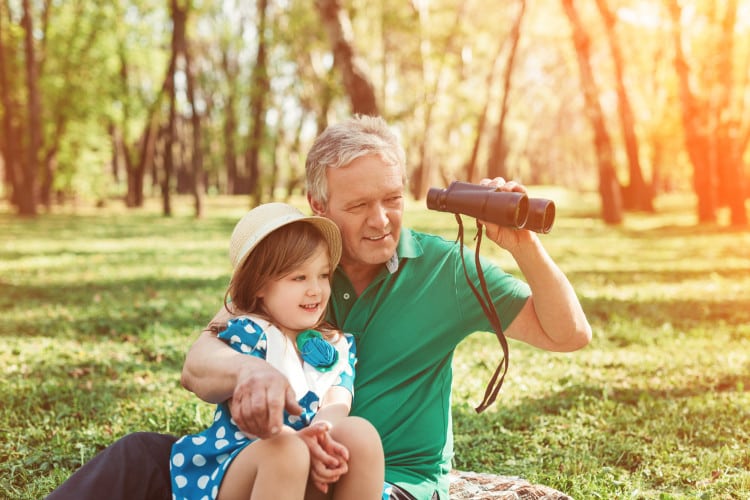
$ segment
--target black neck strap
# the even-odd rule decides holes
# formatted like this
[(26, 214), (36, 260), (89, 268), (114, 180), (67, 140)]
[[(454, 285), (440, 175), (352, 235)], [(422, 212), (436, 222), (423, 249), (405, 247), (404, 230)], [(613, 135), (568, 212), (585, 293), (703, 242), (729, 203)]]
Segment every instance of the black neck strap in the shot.
[(492, 299), (488, 291), (479, 256), (483, 230), (483, 226), (478, 222), (476, 239), (475, 262), (482, 294), (481, 295), (469, 277), (464, 258), (464, 236), (462, 219), (459, 214), (455, 214), (459, 229), (458, 238), (460, 245), (460, 254), (466, 280), (494, 329), (503, 351), (503, 357), (488, 384), (482, 402), (474, 409), (478, 414), (486, 409), (494, 402), (507, 374), (509, 358), (509, 349), (507, 340), (502, 330), (502, 326)]

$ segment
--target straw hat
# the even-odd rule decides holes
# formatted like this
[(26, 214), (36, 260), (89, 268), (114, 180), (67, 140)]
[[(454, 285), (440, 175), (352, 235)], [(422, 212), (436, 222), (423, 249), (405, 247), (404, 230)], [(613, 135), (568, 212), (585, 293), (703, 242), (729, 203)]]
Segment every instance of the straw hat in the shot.
[(323, 235), (328, 245), (332, 268), (336, 267), (341, 257), (342, 249), (342, 243), (339, 228), (329, 219), (317, 216), (306, 216), (297, 209), (287, 204), (275, 202), (260, 205), (249, 211), (236, 225), (231, 236), (229, 252), (230, 259), (233, 269), (238, 269), (248, 255), (262, 239), (278, 228), (296, 221), (305, 221), (315, 226)]

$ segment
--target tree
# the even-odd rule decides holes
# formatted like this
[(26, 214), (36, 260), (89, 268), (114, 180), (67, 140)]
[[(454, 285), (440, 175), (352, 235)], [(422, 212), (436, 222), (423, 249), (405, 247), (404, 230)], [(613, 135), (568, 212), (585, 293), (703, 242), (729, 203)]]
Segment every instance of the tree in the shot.
[(499, 110), (499, 115), (490, 151), (487, 170), (489, 177), (503, 177), (508, 179), (509, 175), (507, 167), (505, 163), (507, 152), (504, 133), (505, 129), (505, 123), (508, 111), (508, 101), (511, 89), (511, 83), (515, 58), (521, 34), (521, 26), (525, 11), (526, 5), (525, 0), (521, 0), (519, 6), (519, 11), (517, 16), (510, 35), (510, 50), (505, 69), (503, 84), (501, 103)]
[(252, 73), (250, 91), (250, 130), (245, 157), (245, 161), (249, 176), (249, 183), (248, 190), (254, 200), (254, 204), (261, 203), (260, 158), (261, 148), (266, 129), (265, 123), (266, 115), (266, 104), (270, 88), (267, 64), (267, 43), (266, 39), (268, 0), (257, 0), (258, 22), (257, 26), (258, 40), (255, 62)]
[(613, 162), (612, 145), (606, 127), (604, 116), (599, 99), (599, 93), (595, 82), (589, 54), (590, 38), (586, 32), (578, 16), (572, 0), (562, 0), (562, 4), (571, 25), (573, 42), (577, 57), (580, 80), (584, 96), (586, 117), (590, 120), (594, 135), (594, 147), (598, 163), (599, 181), (599, 192), (602, 203), (602, 218), (608, 224), (618, 224), (622, 222), (622, 206), (619, 181), (617, 179)]
[[(718, 36), (712, 40), (716, 51), (708, 53), (705, 71), (699, 72), (703, 79), (691, 71), (691, 65), (685, 55), (682, 27), (682, 9), (676, 0), (668, 0), (667, 6), (672, 20), (672, 28), (675, 70), (678, 76), (683, 124), (685, 133), (685, 146), (693, 168), (693, 185), (697, 200), (697, 214), (699, 223), (716, 223), (719, 198), (730, 206), (732, 225), (747, 226), (747, 216), (745, 208), (744, 177), (742, 171), (742, 160), (750, 134), (750, 128), (741, 129), (742, 121), (736, 114), (730, 101), (734, 85), (733, 79), (732, 62), (737, 5), (736, 0), (728, 0), (725, 5)], [(707, 95), (702, 96), (694, 82), (702, 83), (705, 87)], [(720, 13), (712, 9), (711, 14), (716, 16)], [(706, 81), (709, 75), (716, 79)]]
[[(0, 137), (0, 153), (4, 166), (4, 182), (10, 192), (10, 201), (13, 206), (20, 207), (22, 191), (21, 180), (24, 176), (21, 170), (21, 135), (18, 124), (19, 104), (14, 97), (14, 88), (9, 75), (19, 74), (15, 66), (15, 61), (6, 57), (7, 48), (3, 34), (11, 31), (3, 27), (6, 11), (0, 3), (0, 102), (3, 111), (2, 120), (2, 137)], [(9, 37), (9, 43), (12, 47), (13, 41)]]
[(316, 0), (316, 6), (328, 35), (334, 56), (334, 63), (340, 70), (345, 88), (349, 97), (352, 113), (356, 114), (375, 115), (379, 114), (374, 88), (369, 78), (362, 62), (359, 58), (355, 49), (350, 20), (347, 13), (341, 7), (339, 0)]
[(21, 191), (18, 201), (19, 215), (32, 216), (37, 215), (37, 173), (39, 166), (38, 160), (42, 145), (41, 99), (38, 82), (38, 71), (33, 33), (34, 29), (31, 9), (29, 0), (22, 0), (23, 12), (22, 25), (24, 29), (24, 48), (27, 90), (28, 100), (27, 104), (28, 120), (27, 130), (29, 139), (26, 155), (26, 164), (21, 171), (23, 181), (19, 184)]
[(615, 29), (616, 17), (610, 9), (606, 0), (596, 0), (597, 7), (603, 19), (606, 33), (614, 66), (618, 108), (621, 127), (625, 148), (625, 152), (628, 160), (629, 184), (623, 188), (623, 200), (625, 208), (641, 210), (653, 212), (653, 191), (646, 183), (640, 166), (638, 141), (635, 131), (635, 120), (629, 98), (624, 84), (624, 65), (621, 48), (616, 36)]

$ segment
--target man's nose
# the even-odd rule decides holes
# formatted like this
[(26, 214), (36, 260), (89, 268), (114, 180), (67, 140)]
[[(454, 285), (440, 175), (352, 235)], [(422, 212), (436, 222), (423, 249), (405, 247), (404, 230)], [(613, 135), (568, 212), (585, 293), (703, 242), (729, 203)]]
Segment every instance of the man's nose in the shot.
[(387, 226), (389, 220), (387, 216), (387, 210), (379, 202), (373, 205), (368, 214), (368, 222), (371, 226), (376, 227), (383, 228)]

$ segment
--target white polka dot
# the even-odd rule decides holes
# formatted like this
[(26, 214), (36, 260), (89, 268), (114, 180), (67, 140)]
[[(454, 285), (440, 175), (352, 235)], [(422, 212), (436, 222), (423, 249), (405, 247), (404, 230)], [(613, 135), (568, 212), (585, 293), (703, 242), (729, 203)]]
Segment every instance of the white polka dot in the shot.
[(216, 432), (215, 436), (220, 439), (225, 437), (226, 433), (226, 428), (222, 426)]
[(236, 440), (240, 440), (245, 439), (246, 436), (240, 431), (236, 431), (238, 432), (235, 432), (234, 436)]
[(182, 453), (178, 453), (173, 456), (172, 461), (173, 464), (178, 467), (182, 467), (185, 461), (185, 457)]
[(179, 475), (175, 477), (175, 483), (177, 484), (178, 488), (183, 488), (187, 483), (187, 479), (185, 476)]
[(206, 437), (204, 436), (196, 436), (192, 438), (192, 443), (197, 446), (201, 445), (206, 442)]
[(223, 415), (223, 413), (221, 409), (217, 409), (217, 410), (214, 416), (214, 422), (218, 421)]
[(218, 464), (222, 464), (223, 463), (229, 458), (229, 454), (221, 454), (216, 457), (216, 460)]
[(233, 343), (240, 343), (241, 341), (239, 336), (235, 335), (234, 335), (230, 338), (230, 342)]
[(210, 479), (208, 475), (203, 475), (205, 476), (202, 476), (198, 479), (197, 484), (200, 489), (205, 489), (208, 483), (209, 479)]
[(212, 498), (216, 498), (218, 493), (218, 486), (214, 486), (211, 493), (212, 497)]
[(229, 445), (229, 441), (228, 441), (224, 439), (220, 439), (216, 441), (215, 444), (216, 449), (220, 449), (225, 447)]
[(192, 459), (192, 462), (195, 466), (200, 467), (206, 464), (206, 460), (204, 456), (200, 454), (196, 454)]

